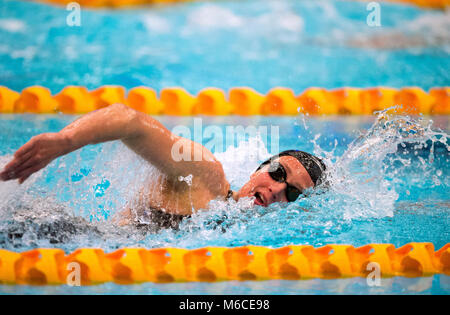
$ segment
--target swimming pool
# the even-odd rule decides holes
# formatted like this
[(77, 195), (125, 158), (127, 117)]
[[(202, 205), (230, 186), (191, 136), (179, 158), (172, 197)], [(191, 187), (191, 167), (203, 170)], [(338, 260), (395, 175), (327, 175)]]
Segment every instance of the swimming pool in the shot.
[[(434, 117), (434, 129), (445, 128), (442, 132), (415, 129), (422, 137), (399, 133), (395, 121), (399, 119), (405, 124), (405, 117), (374, 123), (374, 117), (329, 117), (304, 119), (296, 118), (238, 118), (234, 117), (204, 118), (204, 125), (265, 125), (280, 126), (280, 150), (295, 147), (330, 152), (329, 163), (334, 165), (334, 188), (330, 191), (303, 199), (288, 207), (277, 205), (267, 208), (247, 209), (243, 206), (215, 204), (212, 211), (199, 213), (182, 223), (179, 231), (167, 230), (151, 233), (143, 233), (136, 229), (119, 229), (108, 220), (130, 200), (142, 174), (151, 174), (151, 170), (132, 153), (118, 143), (110, 143), (88, 147), (53, 162), (51, 166), (20, 187), (14, 183), (4, 183), (1, 190), (2, 212), (0, 243), (2, 248), (21, 251), (38, 247), (62, 248), (69, 252), (79, 247), (99, 247), (109, 251), (124, 246), (197, 248), (207, 246), (238, 246), (250, 244), (277, 247), (292, 244), (308, 244), (316, 246), (332, 243), (360, 246), (369, 243), (391, 243), (398, 247), (412, 241), (434, 243), (436, 250), (446, 244), (449, 237), (448, 160), (448, 117)], [(2, 161), (32, 134), (57, 130), (75, 118), (71, 116), (12, 116), (1, 117), (1, 128), (10, 132), (2, 135)], [(240, 142), (237, 155), (231, 147), (223, 153), (215, 152), (222, 161), (228, 178), (236, 189), (257, 166), (258, 161), (249, 158), (249, 154), (258, 149), (259, 141)], [(425, 292), (447, 292), (448, 276), (436, 275), (429, 285), (418, 287)], [(170, 129), (180, 124), (193, 127), (193, 118), (159, 117)], [(200, 284), (191, 286), (199, 292), (214, 292), (231, 289), (224, 285), (209, 285)], [(341, 280), (349, 286), (344, 292), (355, 293), (362, 280)], [(181, 293), (186, 284), (160, 285), (165, 290)], [(324, 280), (323, 284), (315, 280), (310, 282), (334, 293), (333, 281)], [(109, 283), (93, 290), (109, 290), (125, 292), (132, 289), (123, 289)], [(159, 292), (158, 285), (144, 284), (151, 294)], [(395, 285), (381, 292), (404, 292)], [(282, 292), (285, 284), (282, 280), (272, 292)], [(249, 284), (249, 292), (258, 292), (258, 285)], [(409, 122), (419, 129), (420, 123), (410, 118)], [(365, 136), (358, 138), (361, 130), (369, 130)], [(308, 288), (300, 284), (299, 292)], [(235, 167), (244, 164), (244, 171)], [(233, 153), (232, 159), (225, 157)], [(424, 280), (402, 280), (408, 282)], [(48, 292), (56, 292), (54, 287)]]
[[(264, 94), (275, 86), (290, 87), (297, 93), (311, 86), (330, 88), (346, 86), (362, 87), (387, 86), (398, 88), (405, 86), (417, 86), (427, 89), (434, 86), (448, 86), (450, 62), (448, 55), (449, 38), (448, 11), (426, 10), (413, 6), (381, 2), (381, 27), (369, 27), (366, 22), (368, 11), (364, 2), (328, 0), (314, 1), (273, 0), (247, 1), (193, 2), (147, 9), (107, 10), (81, 9), (81, 27), (70, 27), (65, 23), (69, 12), (62, 7), (22, 1), (2, 0), (0, 10), (0, 82), (16, 91), (35, 84), (46, 86), (55, 94), (68, 85), (81, 85), (93, 89), (105, 84), (118, 84), (128, 89), (140, 85), (152, 87), (158, 91), (165, 87), (180, 86), (194, 94), (209, 86), (225, 89), (238, 86), (249, 86)], [(386, 38), (380, 43), (381, 35)]]
[[(35, 84), (45, 85), (55, 93), (68, 84), (78, 84), (93, 88), (106, 84), (119, 84), (129, 88), (139, 85), (151, 86), (157, 90), (170, 86), (182, 86), (194, 94), (208, 85), (223, 88), (245, 85), (264, 92), (277, 85), (289, 87), (298, 92), (311, 85), (332, 88), (348, 85), (362, 87), (380, 85), (397, 87), (416, 85), (426, 89), (433, 86), (449, 85), (448, 29), (448, 12), (422, 10), (415, 7), (383, 3), (383, 30), (369, 28), (365, 22), (366, 13), (365, 4), (345, 1), (257, 1), (211, 3), (201, 2), (145, 10), (83, 10), (81, 28), (67, 28), (65, 9), (41, 4), (16, 1), (2, 1), (0, 12), (0, 84), (16, 90)], [(117, 229), (110, 220), (134, 195), (148, 174), (155, 171), (118, 143), (91, 146), (59, 159), (22, 186), (12, 183), (0, 183), (0, 248), (21, 251), (38, 247), (62, 248), (68, 252), (80, 247), (100, 247), (108, 251), (127, 246), (196, 248), (206, 246), (237, 246), (250, 244), (278, 247), (290, 244), (308, 244), (316, 246), (333, 243), (358, 246), (373, 242), (388, 243), (400, 246), (412, 241), (432, 242), (437, 250), (449, 241), (449, 184), (448, 117), (390, 117), (376, 121), (376, 116), (299, 117), (201, 117), (203, 126), (214, 126), (223, 130), (228, 126), (277, 126), (279, 131), (279, 150), (296, 148), (317, 153), (333, 166), (332, 189), (299, 201), (287, 207), (278, 205), (265, 209), (216, 203), (211, 212), (199, 213), (183, 223), (179, 231), (165, 230), (147, 233), (131, 228)], [(87, 288), (10, 286), (0, 286), (1, 293), (143, 293), (158, 294), (181, 293), (274, 293), (449, 293), (449, 276), (436, 275), (432, 277), (412, 279), (403, 278), (383, 279), (382, 287), (367, 287), (364, 279), (208, 283), (144, 284), (125, 287), (110, 283)], [(57, 131), (77, 117), (67, 115), (0, 115), (0, 166), (4, 165), (11, 153), (36, 133)], [(271, 152), (271, 139), (246, 138), (235, 142), (232, 148), (214, 152), (223, 163), (228, 178), (234, 188), (238, 188), (261, 161), (247, 158), (259, 148)], [(171, 129), (181, 125), (194, 129), (194, 118), (159, 116), (159, 120)], [(380, 48), (376, 39), (381, 34), (391, 39)], [(399, 43), (397, 32), (405, 35)]]

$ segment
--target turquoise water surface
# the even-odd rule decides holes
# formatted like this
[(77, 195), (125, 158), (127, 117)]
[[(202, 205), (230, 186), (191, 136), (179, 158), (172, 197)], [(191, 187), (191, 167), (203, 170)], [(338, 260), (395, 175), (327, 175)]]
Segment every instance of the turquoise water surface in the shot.
[[(122, 145), (116, 142), (86, 147), (59, 159), (21, 185), (9, 182), (0, 184), (0, 247), (20, 251), (38, 247), (50, 247), (63, 248), (68, 252), (80, 247), (99, 247), (109, 251), (126, 246), (196, 248), (206, 246), (240, 246), (249, 244), (276, 247), (292, 244), (307, 244), (318, 246), (333, 243), (359, 246), (369, 243), (392, 243), (398, 247), (410, 242), (432, 242), (437, 250), (449, 241), (449, 171), (448, 128), (441, 131), (434, 131), (449, 125), (448, 117), (432, 117), (434, 121), (432, 129), (420, 127), (419, 120), (404, 117), (375, 122), (375, 117), (273, 118), (203, 117), (204, 126), (277, 126), (279, 130), (279, 149), (298, 148), (318, 154), (325, 158), (330, 171), (331, 188), (321, 193), (315, 193), (290, 205), (273, 204), (269, 208), (247, 207), (245, 202), (236, 204), (213, 203), (209, 211), (197, 213), (182, 223), (179, 230), (142, 230), (132, 227), (117, 227), (111, 221), (111, 217), (126, 206), (134, 198), (144, 179), (156, 176), (155, 171)], [(388, 281), (380, 288), (358, 289), (365, 284), (364, 279), (326, 281), (317, 279), (300, 285), (278, 280), (266, 293), (300, 293), (305, 292), (340, 293), (448, 293), (448, 276), (436, 276), (427, 280), (401, 278)], [(76, 117), (58, 116), (8, 115), (0, 118), (0, 129), (7, 131), (1, 135), (0, 166), (7, 162), (13, 151), (36, 133), (57, 131)], [(255, 142), (247, 138), (223, 152), (213, 152), (223, 163), (227, 177), (235, 190), (243, 184), (260, 161), (249, 158), (254, 151), (271, 143), (271, 139)], [(181, 284), (165, 285), (149, 284), (124, 288), (110, 283), (90, 289), (45, 288), (46, 292), (69, 292), (90, 293), (113, 292), (184, 293), (187, 287), (198, 293), (233, 292), (233, 284)], [(193, 127), (193, 118), (158, 117), (170, 129), (180, 125)], [(247, 283), (234, 293), (262, 293), (264, 285)], [(402, 133), (397, 120), (415, 127), (421, 137)], [(20, 287), (17, 292), (43, 292), (31, 287)], [(12, 288), (3, 287), (4, 292), (11, 292)]]
[(397, 87), (416, 85), (426, 89), (435, 86), (450, 85), (449, 35), (450, 21), (448, 12), (420, 9), (416, 7), (390, 3), (381, 3), (381, 27), (369, 27), (366, 22), (368, 11), (364, 2), (346, 1), (300, 1), (288, 0), (202, 1), (176, 5), (124, 10), (93, 10), (81, 8), (81, 27), (70, 27), (65, 23), (69, 12), (65, 8), (36, 3), (7, 0), (0, 0), (0, 83), (16, 90), (37, 84), (47, 86), (55, 93), (67, 85), (81, 85), (93, 88), (107, 84), (117, 84), (130, 88), (141, 84), (158, 89), (171, 86), (181, 86), (193, 93), (210, 86), (226, 89), (237, 86), (249, 86), (263, 93), (276, 86), (291, 87), (298, 93), (307, 87), (316, 86), (331, 88), (346, 86), (366, 87), (379, 85)]
[[(282, 150), (295, 148), (314, 153), (324, 158), (329, 170), (330, 189), (316, 191), (290, 205), (275, 204), (268, 208), (248, 207), (244, 202), (236, 204), (213, 202), (209, 211), (199, 212), (183, 222), (178, 230), (141, 229), (115, 226), (110, 219), (130, 203), (149, 178), (158, 177), (157, 172), (118, 142), (89, 146), (59, 159), (21, 185), (13, 182), (0, 183), (0, 248), (18, 251), (39, 247), (62, 248), (68, 252), (80, 247), (101, 247), (107, 252), (123, 246), (196, 248), (206, 246), (238, 246), (250, 244), (277, 247), (293, 244), (323, 245), (333, 243), (359, 246), (369, 243), (393, 243), (396, 247), (411, 242), (432, 242), (437, 250), (449, 241), (449, 117), (398, 117), (382, 114), (369, 117), (200, 117), (203, 128), (213, 127), (224, 132), (230, 126), (266, 127), (267, 135), (246, 136), (212, 151), (222, 163), (232, 187), (238, 190), (264, 157)], [(236, 86), (250, 86), (263, 93), (276, 86), (290, 87), (297, 93), (310, 86), (333, 88), (345, 86), (365, 87), (378, 85), (398, 87), (416, 85), (426, 89), (435, 86), (448, 86), (450, 62), (449, 13), (395, 4), (382, 3), (381, 28), (366, 25), (366, 3), (350, 1), (217, 1), (121, 10), (81, 10), (81, 27), (68, 27), (65, 8), (36, 3), (0, 0), (0, 84), (18, 91), (34, 84), (46, 86), (55, 94), (67, 85), (82, 85), (92, 89), (102, 85), (115, 84), (130, 88), (144, 84), (158, 90), (171, 86), (182, 86), (193, 94), (210, 85), (227, 90)], [(450, 277), (438, 275), (430, 278), (405, 279), (400, 277), (383, 280), (381, 287), (368, 287), (364, 279), (168, 284), (147, 284), (128, 286), (109, 284), (84, 288), (54, 287), (0, 286), (0, 293), (99, 293), (202, 294), (384, 293), (449, 294)], [(42, 132), (56, 132), (77, 118), (63, 115), (0, 115), (0, 168), (8, 162), (12, 154), (32, 136)], [(195, 131), (195, 119), (161, 116), (159, 120), (170, 129), (181, 126)], [(206, 137), (199, 141), (205, 144), (210, 140)], [(278, 129), (278, 137), (269, 132)], [(263, 152), (256, 159), (254, 152)]]

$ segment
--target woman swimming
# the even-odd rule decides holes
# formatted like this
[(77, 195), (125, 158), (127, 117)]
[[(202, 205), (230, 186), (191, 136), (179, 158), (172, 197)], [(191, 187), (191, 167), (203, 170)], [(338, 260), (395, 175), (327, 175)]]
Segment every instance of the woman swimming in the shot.
[[(231, 191), (221, 164), (210, 151), (200, 144), (172, 133), (157, 120), (122, 104), (115, 104), (86, 114), (57, 133), (44, 133), (33, 137), (14, 153), (13, 158), (0, 173), (0, 179), (4, 181), (16, 179), (22, 183), (32, 174), (47, 166), (53, 160), (87, 145), (116, 140), (120, 140), (131, 149), (157, 168), (164, 176), (152, 185), (158, 185), (160, 189), (156, 190), (151, 189), (152, 193), (148, 198), (143, 198), (147, 204), (144, 206), (157, 211), (159, 216), (169, 215), (181, 218), (191, 214), (194, 209), (206, 209), (211, 200), (219, 198), (232, 198), (236, 200), (243, 197), (254, 197), (255, 205), (266, 206), (275, 202), (291, 202), (296, 200), (303, 190), (316, 186), (320, 183), (325, 167), (324, 163), (316, 157), (305, 152), (292, 150), (282, 152), (266, 161), (251, 175), (250, 180), (237, 191)], [(189, 152), (191, 158), (184, 159), (174, 158), (174, 146), (191, 149), (183, 153)], [(180, 176), (192, 178), (189, 184), (179, 180)]]

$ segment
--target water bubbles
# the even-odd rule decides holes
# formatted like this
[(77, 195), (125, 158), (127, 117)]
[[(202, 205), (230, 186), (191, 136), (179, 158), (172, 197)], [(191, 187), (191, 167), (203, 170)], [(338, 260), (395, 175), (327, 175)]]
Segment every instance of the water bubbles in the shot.
[[(432, 131), (430, 124), (422, 117), (414, 118), (406, 116), (388, 114), (389, 109), (380, 112), (376, 121), (367, 132), (363, 133), (351, 143), (342, 156), (337, 157), (331, 152), (325, 152), (317, 145), (319, 134), (312, 141), (315, 147), (315, 153), (325, 158), (328, 167), (327, 178), (330, 185), (328, 194), (332, 195), (333, 203), (326, 200), (321, 203), (321, 207), (329, 207), (331, 211), (337, 211), (342, 213), (343, 217), (350, 220), (360, 217), (384, 217), (393, 215), (395, 204), (401, 193), (411, 197), (411, 190), (416, 191), (418, 187), (426, 187), (427, 183), (425, 179), (435, 173), (434, 150), (437, 141), (447, 143), (448, 137), (445, 133)], [(435, 175), (431, 180), (436, 186), (441, 184)], [(430, 147), (429, 151), (424, 151), (426, 147)]]
[(191, 174), (185, 177), (181, 176), (177, 177), (179, 178), (177, 179), (181, 182), (186, 182), (188, 186), (192, 186), (192, 183), (193, 175)]
[(97, 197), (101, 197), (105, 195), (105, 191), (110, 187), (110, 182), (107, 180), (103, 178), (101, 182), (93, 187), (94, 193), (96, 198)]
[(436, 175), (434, 175), (432, 176), (432, 180), (434, 184), (434, 185), (439, 186), (441, 185), (441, 182)]
[(237, 189), (247, 182), (251, 174), (259, 165), (261, 161), (272, 157), (259, 134), (255, 137), (248, 138), (248, 141), (241, 141), (237, 147), (229, 146), (225, 152), (215, 153), (214, 154), (217, 160), (221, 162), (228, 181), (233, 189)]

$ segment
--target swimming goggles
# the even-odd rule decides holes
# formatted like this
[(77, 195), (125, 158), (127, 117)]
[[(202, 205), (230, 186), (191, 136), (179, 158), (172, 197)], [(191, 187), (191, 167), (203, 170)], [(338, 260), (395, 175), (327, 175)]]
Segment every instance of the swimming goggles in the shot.
[(293, 202), (296, 201), (300, 194), (302, 194), (302, 193), (299, 189), (294, 186), (290, 185), (287, 181), (287, 174), (285, 169), (281, 163), (277, 162), (272, 162), (269, 167), (268, 171), (267, 171), (270, 177), (274, 180), (281, 183), (286, 183), (286, 191), (285, 189), (286, 198), (289, 202)]

